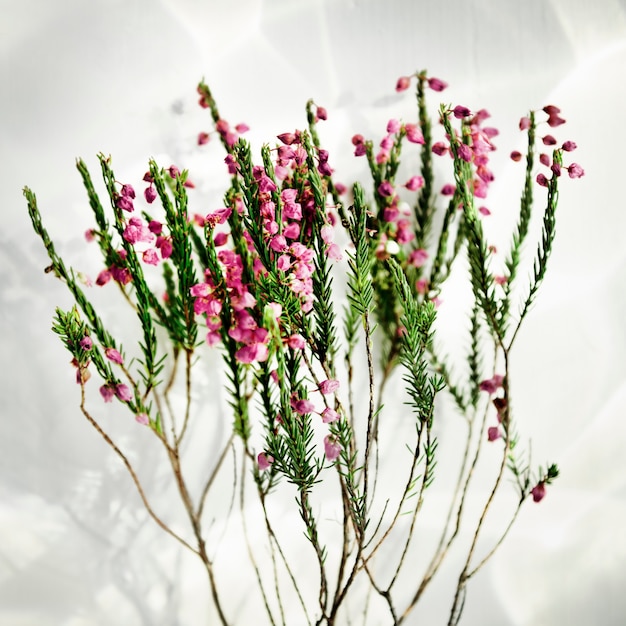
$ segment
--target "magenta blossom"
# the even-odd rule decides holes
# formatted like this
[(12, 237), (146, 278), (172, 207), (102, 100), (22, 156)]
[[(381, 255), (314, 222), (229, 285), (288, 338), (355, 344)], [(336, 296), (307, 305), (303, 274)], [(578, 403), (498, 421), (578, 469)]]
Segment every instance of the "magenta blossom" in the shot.
[(122, 383), (115, 385), (114, 393), (116, 397), (120, 400), (124, 402), (128, 402), (132, 400), (132, 394), (128, 386)]
[(503, 384), (504, 377), (498, 374), (494, 374), (494, 376), (490, 379), (483, 380), (479, 386), (479, 390), (488, 392), (490, 395), (496, 392)]
[(113, 398), (115, 394), (115, 391), (111, 386), (107, 385), (102, 385), (99, 390), (105, 402), (112, 402)]
[(148, 415), (144, 412), (143, 412), (136, 414), (135, 419), (139, 424), (144, 425), (149, 425), (149, 419)]
[(110, 347), (105, 349), (105, 356), (111, 361), (118, 364), (123, 364), (123, 359), (119, 351)]
[(324, 445), (326, 458), (331, 462), (336, 460), (339, 456), (341, 451), (341, 447), (334, 436), (328, 434), (324, 439)]
[(323, 423), (331, 423), (339, 420), (339, 413), (335, 410), (329, 407), (327, 407), (322, 411), (321, 415)]
[(264, 471), (268, 469), (275, 460), (272, 456), (262, 452), (258, 454), (257, 459), (258, 467), (260, 471)]
[(320, 392), (325, 395), (333, 393), (339, 388), (340, 384), (338, 380), (333, 379), (329, 379), (321, 382), (319, 385)]
[(533, 501), (537, 503), (541, 501), (544, 497), (546, 493), (545, 486), (545, 482), (541, 481), (531, 490), (532, 498), (533, 496)]
[(440, 79), (433, 77), (427, 79), (428, 85), (433, 91), (440, 92), (447, 88), (448, 84)]
[(407, 76), (401, 76), (397, 81), (395, 88), (396, 91), (399, 92), (406, 90), (409, 88), (411, 78)]
[(492, 442), (496, 440), (501, 437), (501, 433), (499, 427), (495, 426), (494, 426), (488, 428), (487, 433), (488, 441)]

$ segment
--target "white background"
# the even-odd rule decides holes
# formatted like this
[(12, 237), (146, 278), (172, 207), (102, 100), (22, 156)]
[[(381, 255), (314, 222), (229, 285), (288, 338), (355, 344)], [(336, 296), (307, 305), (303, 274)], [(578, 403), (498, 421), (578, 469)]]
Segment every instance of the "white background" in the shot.
[[(203, 574), (185, 561), (176, 571), (177, 549), (146, 520), (126, 473), (81, 416), (67, 355), (49, 330), (54, 305), (69, 306), (63, 287), (43, 272), (46, 256), (31, 231), (21, 189), (26, 183), (37, 193), (44, 219), (64, 254), (93, 275), (99, 270), (85, 249), (82, 233), (91, 224), (73, 159), (81, 155), (97, 176), (97, 152), (112, 153), (119, 180), (139, 182), (149, 156), (186, 166), (202, 185), (198, 192), (203, 214), (224, 180), (206, 175), (204, 158), (194, 146), (196, 132), (208, 128), (208, 115), (196, 107), (195, 83), (205, 76), (230, 122), (247, 121), (255, 144), (305, 124), (304, 103), (312, 96), (331, 116), (323, 138), (346, 181), (363, 165), (350, 159), (349, 137), (355, 132), (377, 137), (390, 115), (408, 104), (392, 91), (397, 77), (423, 68), (451, 83), (443, 100), (490, 110), (502, 131), (496, 183), (490, 201), (494, 219), (507, 210), (513, 166), (505, 156), (518, 145), (517, 119), (529, 109), (558, 103), (569, 123), (561, 131), (580, 145), (574, 159), (586, 169), (585, 179), (563, 182), (556, 243), (548, 276), (514, 354), (516, 413), (525, 433), (534, 434), (536, 460), (557, 460), (563, 473), (540, 506), (528, 505), (499, 555), (471, 584), (464, 624), (558, 625), (623, 624), (626, 619), (626, 499), (624, 458), (626, 393), (626, 215), (622, 193), (626, 98), (626, 2), (622, 0), (436, 1), (317, 0), (240, 0), (231, 3), (206, 0), (0, 1), (0, 211), (0, 309), (2, 353), (0, 443), (0, 625), (206, 624)], [(442, 623), (448, 596), (435, 593), (421, 623)], [(119, 434), (137, 457), (144, 433), (130, 427)], [(135, 460), (146, 470), (154, 459), (149, 450)], [(149, 485), (156, 498), (164, 487), (157, 474)], [(166, 587), (173, 570), (184, 580), (177, 588)], [(121, 413), (104, 419), (128, 419)]]

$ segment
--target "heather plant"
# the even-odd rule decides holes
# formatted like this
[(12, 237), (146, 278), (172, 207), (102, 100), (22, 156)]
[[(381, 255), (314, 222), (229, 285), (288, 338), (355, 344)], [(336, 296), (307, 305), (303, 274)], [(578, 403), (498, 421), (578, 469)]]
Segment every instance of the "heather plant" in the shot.
[[(405, 623), (454, 547), (463, 555), (456, 577), (450, 583), (449, 625), (460, 622), (468, 583), (499, 548), (527, 500), (541, 501), (558, 473), (556, 464), (535, 465), (528, 444), (519, 437), (512, 408), (510, 372), (512, 351), (546, 271), (554, 237), (559, 185), (564, 175), (577, 179), (585, 173), (577, 163), (565, 163), (576, 144), (558, 141), (550, 133), (565, 121), (551, 104), (520, 119), (520, 129), (527, 137), (525, 154), (513, 151), (510, 158), (520, 162), (521, 192), (518, 217), (508, 241), (488, 242), (483, 226), (490, 213), (484, 203), (494, 176), (489, 166), (497, 130), (488, 126), (489, 112), (442, 104), (433, 118), (427, 102), (427, 91), (442, 92), (447, 84), (422, 72), (398, 79), (398, 93), (415, 86), (417, 110), (408, 121), (389, 119), (382, 140), (352, 137), (354, 156), (365, 159), (371, 184), (339, 184), (320, 136), (327, 111), (310, 100), (306, 105), (307, 129), (284, 132), (255, 157), (244, 137), (247, 125), (231, 126), (220, 113), (208, 85), (199, 83), (200, 104), (211, 115), (212, 131), (198, 133), (198, 144), (215, 151), (213, 137), (221, 141), (231, 182), (219, 205), (194, 207), (194, 186), (187, 171), (150, 160), (141, 195), (135, 192), (138, 181), (117, 181), (110, 156), (98, 155), (106, 196), (102, 202), (85, 162), (76, 162), (95, 221), (86, 238), (101, 249), (103, 268), (92, 287), (64, 262), (44, 227), (33, 191), (24, 189), (33, 226), (48, 252), (50, 272), (66, 284), (76, 303), (69, 312), (57, 308), (52, 327), (72, 356), (82, 413), (126, 467), (150, 516), (163, 530), (199, 558), (208, 575), (208, 597), (221, 624), (233, 624), (237, 591), (220, 584), (225, 568), (250, 569), (255, 588), (240, 590), (249, 603), (257, 593), (260, 623), (285, 624)], [(188, 529), (172, 528), (154, 506), (127, 452), (103, 428), (107, 406), (89, 406), (86, 387), (94, 374), (103, 403), (121, 402), (161, 448), (188, 519)], [(215, 350), (222, 356), (221, 376), (229, 397), (229, 431), (206, 477), (191, 476), (186, 455), (195, 420), (213, 420), (212, 400), (194, 392), (204, 360)], [(441, 348), (436, 318), (442, 291), (457, 265), (471, 291), (465, 339), (452, 359)], [(238, 501), (248, 560), (234, 563), (215, 556), (219, 537), (207, 532), (209, 510), (225, 496), (217, 478), (227, 475), (232, 509)], [(437, 540), (415, 550), (425, 500), (437, 487), (438, 461), (457, 453), (458, 473)], [(96, 288), (114, 290), (137, 315), (136, 344), (123, 348), (87, 295)], [(467, 514), (467, 497), (484, 447), (496, 448), (498, 461), (480, 474), (486, 495), (477, 515)], [(457, 419), (465, 431), (462, 455), (438, 443), (438, 421)], [(513, 495), (508, 523), (488, 516), (500, 491)], [(296, 511), (300, 521), (288, 539), (281, 519), (286, 507)], [(531, 240), (534, 203), (540, 204), (540, 240)], [(387, 392), (395, 381), (404, 391), (401, 407)], [(489, 545), (480, 542), (490, 522), (498, 537)], [(435, 172), (448, 167), (451, 179), (442, 184)], [(535, 260), (529, 272), (522, 259), (529, 255)]]

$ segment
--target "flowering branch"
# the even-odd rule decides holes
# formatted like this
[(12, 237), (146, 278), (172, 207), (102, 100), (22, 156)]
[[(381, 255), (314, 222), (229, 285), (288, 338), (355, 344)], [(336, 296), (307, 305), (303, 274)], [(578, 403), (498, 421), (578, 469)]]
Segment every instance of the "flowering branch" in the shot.
[[(503, 264), (506, 274), (497, 274), (497, 247), (488, 241), (482, 222), (492, 213), (482, 204), (495, 177), (488, 166), (497, 130), (486, 125), (487, 111), (441, 105), (438, 116), (443, 137), (438, 141), (426, 94), (445, 90), (445, 82), (421, 72), (400, 78), (395, 89), (402, 93), (415, 79), (417, 111), (414, 122), (390, 119), (379, 144), (358, 134), (351, 139), (355, 157), (365, 156), (373, 187), (338, 183), (318, 128), (329, 113), (310, 99), (306, 106), (307, 130), (281, 133), (275, 146), (263, 145), (257, 165), (242, 123), (233, 126), (222, 117), (206, 83), (199, 84), (200, 106), (209, 110), (212, 130), (198, 133), (200, 150), (217, 134), (226, 154), (224, 161), (231, 178), (223, 203), (203, 215), (191, 214), (194, 184), (186, 170), (149, 161), (143, 194), (115, 178), (110, 157), (98, 156), (110, 208), (106, 212), (84, 161), (76, 162), (96, 224), (86, 237), (97, 242), (105, 265), (95, 281), (100, 288), (113, 280), (137, 317), (139, 338), (129, 361), (71, 271), (67, 268), (43, 225), (34, 193), (24, 190), (33, 227), (48, 253), (50, 271), (67, 285), (77, 305), (69, 314), (57, 310), (53, 329), (71, 353), (81, 391), (80, 410), (125, 465), (152, 519), (200, 559), (208, 575), (210, 596), (221, 625), (234, 623), (219, 587), (220, 560), (212, 557), (202, 519), (214, 498), (217, 475), (228, 471), (225, 459), (233, 453), (231, 513), (236, 495), (250, 567), (269, 623), (286, 623), (290, 601), (300, 608), (307, 623), (330, 626), (350, 620), (353, 595), (365, 590), (382, 598), (391, 624), (403, 624), (424, 594), (467, 523), (474, 529), (452, 595), (449, 625), (460, 621), (468, 582), (501, 546), (526, 499), (542, 500), (559, 471), (554, 463), (534, 472), (521, 446), (511, 407), (510, 359), (514, 343), (545, 274), (554, 239), (559, 178), (564, 170), (574, 179), (585, 173), (577, 163), (564, 164), (564, 155), (577, 147), (569, 140), (560, 146), (550, 133), (541, 139), (553, 154), (535, 158), (540, 123), (555, 128), (565, 122), (552, 104), (521, 119), (520, 128), (528, 137), (525, 172), (518, 217)], [(162, 445), (189, 523), (189, 537), (171, 530), (150, 505), (138, 475), (119, 446), (87, 411), (85, 389), (93, 365), (102, 382), (100, 393), (105, 402), (121, 401)], [(435, 438), (435, 420), (451, 419), (437, 411), (441, 395), (448, 392), (467, 430), (457, 481), (437, 545), (421, 576), (407, 572), (425, 498), (436, 486), (436, 464), (449, 450)], [(183, 467), (183, 442), (194, 430), (197, 400), (198, 363), (215, 347), (221, 351), (232, 426), (208, 475), (192, 482)], [(463, 367), (444, 355), (445, 331), (436, 321), (453, 267), (465, 255), (472, 295)], [(475, 551), (507, 472), (512, 474), (519, 498), (506, 527), (482, 557)], [(513, 286), (523, 279), (520, 267), (530, 234), (536, 184), (548, 190), (532, 275), (516, 317)], [(466, 522), (466, 499), (486, 445), (502, 446), (500, 460), (491, 470), (489, 493), (477, 518)], [(274, 514), (294, 502), (309, 551), (287, 549), (281, 519)], [(399, 368), (406, 397), (401, 421), (390, 428), (390, 399), (385, 390)], [(248, 532), (254, 507), (262, 515), (267, 558), (260, 558)], [(452, 179), (436, 193), (435, 158), (450, 159)], [(315, 600), (293, 564), (303, 561), (316, 573)], [(341, 533), (335, 535), (320, 507), (333, 502)], [(377, 488), (391, 468), (383, 444), (393, 447), (393, 481)], [(405, 151), (418, 148), (419, 167), (406, 166)], [(383, 576), (379, 563), (389, 563), (389, 572)], [(409, 588), (400, 600), (399, 584)]]

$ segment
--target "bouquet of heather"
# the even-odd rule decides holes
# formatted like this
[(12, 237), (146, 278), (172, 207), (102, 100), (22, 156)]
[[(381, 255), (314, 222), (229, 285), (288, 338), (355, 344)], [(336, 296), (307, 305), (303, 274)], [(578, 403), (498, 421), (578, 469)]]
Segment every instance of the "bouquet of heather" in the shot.
[[(33, 226), (48, 252), (50, 272), (65, 283), (76, 303), (69, 312), (57, 308), (52, 327), (72, 356), (82, 413), (126, 467), (150, 516), (164, 531), (198, 557), (208, 576), (207, 600), (221, 625), (236, 623), (235, 608), (242, 599), (258, 605), (259, 624), (348, 624), (358, 616), (364, 624), (405, 624), (453, 548), (463, 557), (450, 586), (448, 625), (460, 622), (468, 583), (502, 543), (526, 500), (541, 501), (559, 472), (555, 464), (532, 465), (529, 446), (520, 440), (511, 406), (510, 353), (545, 274), (554, 238), (560, 179), (582, 177), (583, 168), (567, 159), (575, 143), (558, 141), (550, 132), (565, 122), (554, 105), (522, 117), (519, 129), (527, 135), (526, 153), (512, 152), (510, 157), (527, 165), (520, 173), (520, 211), (508, 242), (489, 243), (482, 226), (490, 211), (482, 204), (494, 177), (489, 166), (497, 130), (486, 125), (488, 111), (441, 105), (434, 124), (425, 95), (445, 90), (446, 83), (423, 72), (397, 80), (396, 92), (415, 84), (417, 110), (412, 121), (390, 119), (381, 141), (352, 137), (354, 156), (366, 158), (372, 186), (339, 184), (317, 131), (328, 112), (311, 101), (306, 106), (308, 129), (282, 133), (272, 145), (264, 145), (257, 161), (242, 136), (247, 125), (231, 126), (220, 114), (208, 85), (199, 83), (200, 106), (209, 110), (215, 130), (197, 135), (201, 146), (217, 135), (225, 150), (230, 183), (221, 202), (202, 215), (190, 210), (194, 186), (185, 170), (150, 161), (141, 198), (130, 181), (118, 182), (109, 157), (98, 156), (108, 201), (102, 203), (84, 161), (77, 163), (96, 222), (86, 237), (98, 245), (105, 263), (95, 282), (100, 288), (115, 289), (138, 319), (134, 344), (124, 349), (88, 296), (90, 284), (64, 263), (45, 228), (32, 190), (24, 189)], [(161, 449), (189, 523), (187, 529), (166, 523), (122, 444), (107, 433), (99, 417), (107, 408), (85, 392), (94, 374), (104, 403), (121, 402)], [(223, 377), (231, 414), (206, 476), (195, 475), (187, 457), (197, 420), (208, 420), (215, 413), (210, 400), (194, 390), (206, 364), (218, 352), (224, 364), (211, 375)], [(436, 318), (440, 294), (455, 268), (463, 272), (470, 296), (465, 341), (453, 361), (442, 352)], [(415, 547), (426, 496), (436, 491), (439, 461), (459, 466), (435, 541)], [(228, 523), (237, 524), (247, 556), (238, 562), (218, 551), (220, 535), (207, 530), (210, 509), (224, 499), (224, 483), (231, 490)], [(458, 419), (465, 430), (462, 454), (437, 443), (438, 421)], [(510, 518), (502, 528), (496, 519), (493, 542), (481, 541), (498, 493), (509, 494)], [(477, 511), (467, 514), (467, 495), (483, 449), (492, 451), (480, 476), (485, 496)], [(241, 585), (241, 599), (220, 581), (235, 568), (250, 585)], [(389, 412), (388, 389), (400, 386), (405, 403)], [(532, 240), (535, 195), (541, 207), (539, 240)], [(436, 183), (435, 161), (450, 170), (449, 183)], [(522, 249), (535, 256), (525, 270)], [(294, 511), (298, 527), (284, 521)]]

